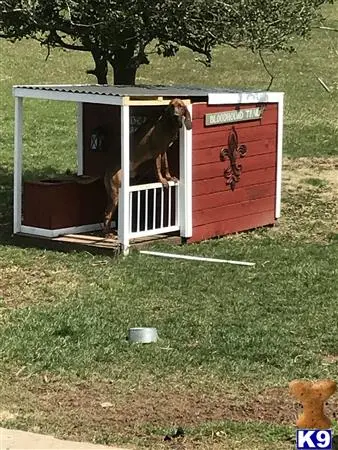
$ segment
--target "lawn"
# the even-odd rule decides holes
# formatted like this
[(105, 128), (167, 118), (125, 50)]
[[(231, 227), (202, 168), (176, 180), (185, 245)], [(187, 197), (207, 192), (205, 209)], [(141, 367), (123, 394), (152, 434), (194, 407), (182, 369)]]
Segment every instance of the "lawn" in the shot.
[[(248, 267), (164, 260), (133, 253), (127, 258), (113, 258), (82, 253), (65, 253), (15, 247), (11, 237), (12, 208), (13, 114), (12, 85), (36, 83), (89, 83), (95, 81), (84, 73), (92, 64), (86, 55), (57, 51), (45, 62), (46, 51), (33, 42), (24, 41), (14, 45), (0, 41), (0, 137), (2, 146), (0, 169), (0, 425), (54, 434), (59, 437), (103, 443), (116, 443), (150, 449), (172, 448), (176, 440), (164, 442), (163, 437), (181, 425), (187, 434), (177, 449), (289, 449), (293, 447), (293, 426), (298, 408), (287, 392), (288, 382), (297, 377), (316, 379), (330, 377), (337, 380), (338, 370), (338, 251), (337, 206), (338, 184), (338, 137), (337, 114), (338, 86), (338, 34), (317, 31), (310, 42), (299, 44), (299, 54), (269, 56), (268, 62), (276, 76), (272, 89), (286, 92), (282, 217), (277, 227), (262, 229), (186, 247), (174, 247), (176, 252), (256, 262), (256, 267)], [(28, 101), (26, 109), (25, 178), (73, 169), (75, 164), (74, 108), (66, 103)], [(241, 50), (217, 49), (212, 69), (203, 67), (185, 50), (177, 58), (164, 61), (154, 55), (151, 66), (140, 69), (138, 81), (142, 83), (174, 83), (264, 88), (270, 81), (256, 57)], [(125, 338), (130, 326), (157, 326), (160, 338), (158, 344), (146, 346), (130, 345)], [(338, 5), (331, 8), (329, 24), (338, 27)], [(338, 397), (333, 397), (328, 406), (331, 417), (338, 407)], [(174, 250), (169, 244), (156, 244), (155, 249)], [(322, 78), (331, 90), (328, 94), (316, 77)]]

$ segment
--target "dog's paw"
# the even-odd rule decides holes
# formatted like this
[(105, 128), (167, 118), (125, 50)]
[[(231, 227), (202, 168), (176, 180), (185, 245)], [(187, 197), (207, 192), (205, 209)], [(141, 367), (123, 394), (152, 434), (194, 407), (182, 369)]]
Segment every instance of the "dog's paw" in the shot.
[(116, 233), (112, 231), (108, 232), (103, 236), (107, 239), (115, 240), (119, 238), (118, 237), (117, 233)]
[(161, 181), (163, 188), (167, 189), (169, 188), (169, 184), (168, 180), (164, 179), (161, 180)]
[(168, 182), (171, 181), (175, 183), (178, 183), (178, 179), (175, 177), (169, 176), (167, 177), (166, 178), (166, 179)]

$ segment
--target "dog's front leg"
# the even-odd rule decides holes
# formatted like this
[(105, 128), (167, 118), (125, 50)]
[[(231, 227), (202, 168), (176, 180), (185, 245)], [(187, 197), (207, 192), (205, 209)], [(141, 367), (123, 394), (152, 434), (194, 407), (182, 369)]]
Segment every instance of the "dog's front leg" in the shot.
[(163, 163), (165, 177), (167, 181), (172, 181), (176, 183), (178, 181), (176, 177), (172, 177), (169, 171), (169, 165), (168, 163), (167, 152), (164, 152), (162, 156), (162, 165)]
[(167, 179), (162, 175), (162, 154), (159, 154), (156, 158), (155, 163), (156, 161), (156, 171), (157, 179), (161, 184), (162, 182), (163, 187), (168, 188), (169, 186)]
[(106, 190), (107, 196), (107, 203), (105, 211), (104, 230), (103, 230), (105, 235), (109, 235), (111, 230), (111, 225), (112, 219), (117, 207), (118, 203), (119, 192), (121, 181), (121, 170), (120, 170), (114, 175), (109, 171), (107, 171), (104, 178), (104, 182)]

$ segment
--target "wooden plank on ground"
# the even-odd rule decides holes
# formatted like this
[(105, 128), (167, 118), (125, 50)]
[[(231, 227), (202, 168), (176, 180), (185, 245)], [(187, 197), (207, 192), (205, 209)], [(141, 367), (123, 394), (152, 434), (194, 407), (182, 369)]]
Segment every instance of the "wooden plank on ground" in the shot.
[[(72, 234), (61, 236), (54, 238), (43, 237), (39, 236), (22, 233), (18, 233), (13, 238), (15, 244), (25, 247), (41, 248), (65, 252), (74, 251), (85, 251), (94, 254), (102, 254), (110, 256), (116, 256), (120, 254), (121, 250), (119, 242), (116, 238), (112, 237), (107, 238), (93, 235)], [(172, 235), (161, 235), (135, 239), (131, 241), (131, 249), (136, 249), (145, 248), (150, 245), (162, 241), (169, 242), (173, 244), (180, 244), (181, 240), (180, 236), (171, 234)]]

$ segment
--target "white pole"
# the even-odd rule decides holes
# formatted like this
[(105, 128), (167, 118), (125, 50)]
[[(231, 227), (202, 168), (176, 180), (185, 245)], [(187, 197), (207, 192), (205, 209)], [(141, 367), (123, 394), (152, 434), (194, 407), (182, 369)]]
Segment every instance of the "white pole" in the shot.
[(278, 125), (277, 148), (277, 158), (276, 181), (276, 195), (275, 214), (275, 218), (278, 219), (281, 214), (281, 201), (282, 179), (282, 163), (283, 141), (283, 122), (284, 100), (284, 94), (281, 92), (280, 97), (278, 104)]
[[(179, 177), (180, 181), (178, 189), (179, 189), (179, 213), (180, 233), (181, 237), (185, 237), (188, 238), (192, 236), (192, 131), (187, 129), (183, 126), (180, 131), (180, 141), (179, 145), (180, 159), (180, 175)], [(192, 105), (187, 105), (187, 108), (192, 116)]]
[(77, 106), (77, 174), (79, 175), (83, 175), (83, 103), (78, 101)]
[(13, 216), (13, 230), (14, 234), (21, 232), (22, 217), (21, 219), (22, 211), (22, 164), (23, 142), (23, 97), (15, 97), (15, 122), (14, 145), (14, 194), (13, 209), (14, 207)]
[(190, 260), (206, 262), (225, 263), (237, 265), (251, 266), (255, 266), (255, 263), (239, 261), (229, 260), (210, 258), (194, 256), (185, 255), (177, 254), (164, 253), (160, 252), (148, 251), (140, 251), (141, 254), (143, 254), (162, 257), (169, 258), (181, 259), (186, 260)]
[(130, 120), (129, 111), (129, 105), (121, 105), (121, 161), (122, 175), (121, 188), (119, 192), (118, 215), (118, 237), (121, 244), (124, 256), (129, 254), (129, 237), (130, 233), (129, 220), (130, 216), (129, 199), (129, 179), (130, 153), (129, 124)]

